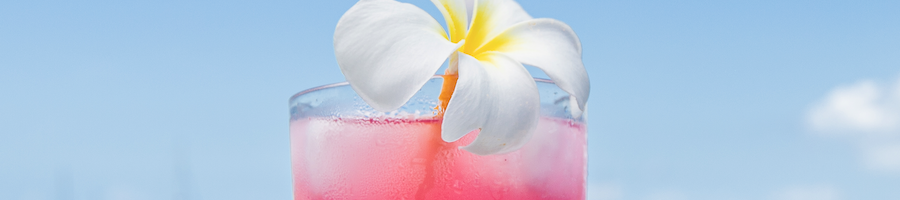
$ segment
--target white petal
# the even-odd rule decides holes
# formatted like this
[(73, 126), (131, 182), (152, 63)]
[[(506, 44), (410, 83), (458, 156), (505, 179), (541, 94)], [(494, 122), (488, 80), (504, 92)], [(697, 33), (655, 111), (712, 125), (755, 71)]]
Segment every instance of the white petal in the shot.
[(495, 36), (502, 32), (510, 26), (520, 22), (528, 20), (532, 18), (519, 4), (512, 0), (477, 0), (474, 3), (473, 17), (472, 15), (469, 31), (466, 37), (467, 44), (464, 48), (464, 52), (472, 52)]
[(448, 31), (450, 36), (450, 42), (457, 42), (461, 40), (465, 37), (467, 30), (468, 25), (468, 21), (466, 3), (464, 0), (431, 0), (442, 14), (448, 27)]
[(569, 98), (569, 104), (570, 112), (574, 118), (578, 119), (579, 118), (582, 116), (584, 110), (586, 110), (586, 104), (583, 106), (578, 105), (578, 102), (576, 98), (572, 95), (570, 95)]
[(342, 72), (355, 91), (372, 107), (381, 111), (395, 110), (401, 106), (431, 78), (450, 54), (458, 49), (461, 44), (455, 44), (448, 41), (446, 34), (438, 22), (421, 9), (410, 4), (397, 2), (392, 0), (362, 0), (345, 13), (339, 21), (335, 31), (334, 40), (335, 55)]
[(582, 50), (579, 38), (569, 26), (562, 22), (552, 19), (532, 19), (512, 26), (476, 52), (495, 51), (500, 51), (520, 62), (540, 68), (562, 89), (570, 94), (572, 102), (577, 102), (577, 107), (571, 107), (573, 116), (578, 117), (586, 104), (590, 91), (590, 82), (582, 61)]
[(442, 140), (449, 142), (456, 141), (471, 131), (482, 127), (489, 118), (494, 105), (494, 99), (491, 98), (491, 88), (489, 76), (479, 61), (463, 53), (459, 53), (458, 66), (463, 69), (458, 71), (458, 80), (451, 98), (443, 117), (442, 128)]
[(442, 139), (449, 142), (457, 140), (470, 131), (481, 128), (480, 132), (476, 139), (463, 149), (476, 154), (482, 155), (504, 153), (518, 149), (528, 141), (534, 132), (539, 116), (539, 96), (535, 82), (525, 68), (518, 62), (500, 53), (483, 54), (480, 61), (466, 54), (459, 54), (459, 78), (455, 89), (444, 116), (442, 127)]

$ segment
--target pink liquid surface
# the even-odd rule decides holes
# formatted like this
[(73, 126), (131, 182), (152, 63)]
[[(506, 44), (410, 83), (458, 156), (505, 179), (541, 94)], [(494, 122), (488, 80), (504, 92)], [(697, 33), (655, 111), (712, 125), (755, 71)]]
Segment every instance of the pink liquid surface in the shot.
[(474, 140), (478, 131), (474, 131), (458, 141), (449, 143), (440, 140), (440, 120), (369, 120), (347, 119), (312, 119), (292, 120), (290, 129), (294, 199), (477, 199), (585, 199), (586, 167), (586, 128), (583, 123), (561, 119), (541, 118), (535, 134), (527, 144), (517, 151), (499, 155), (480, 156), (458, 149)]

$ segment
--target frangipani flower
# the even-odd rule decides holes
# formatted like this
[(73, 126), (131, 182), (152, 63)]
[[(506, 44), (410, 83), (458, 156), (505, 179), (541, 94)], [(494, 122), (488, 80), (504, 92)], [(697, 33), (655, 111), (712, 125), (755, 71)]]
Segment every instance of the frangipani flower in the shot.
[[(339, 21), (334, 36), (335, 53), (341, 70), (352, 87), (370, 106), (381, 111), (397, 110), (423, 86), (449, 57), (450, 61), (441, 96), (450, 96), (449, 100), (443, 98), (441, 108), (443, 112), (442, 139), (448, 142), (456, 141), (473, 130), (482, 129), (476, 139), (463, 149), (479, 155), (503, 153), (516, 150), (527, 142), (536, 127), (539, 115), (539, 95), (534, 80), (522, 64), (539, 67), (562, 89), (570, 94), (570, 106), (573, 116), (580, 116), (589, 95), (589, 80), (581, 59), (581, 47), (579, 39), (568, 25), (553, 19), (533, 19), (513, 0), (477, 0), (470, 2), (459, 0), (431, 0), (439, 9), (446, 21), (448, 31), (444, 30), (438, 22), (418, 7), (392, 0), (361, 0), (346, 12)], [(468, 11), (467, 2), (472, 8)]]

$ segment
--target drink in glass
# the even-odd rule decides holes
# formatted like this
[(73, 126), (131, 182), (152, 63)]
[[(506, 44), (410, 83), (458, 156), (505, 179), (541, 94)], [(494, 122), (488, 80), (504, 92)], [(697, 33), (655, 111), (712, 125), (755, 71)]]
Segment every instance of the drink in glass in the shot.
[(290, 100), (290, 135), (294, 200), (317, 199), (580, 199), (585, 199), (586, 169), (586, 126), (583, 118), (572, 117), (569, 111), (569, 94), (558, 88), (550, 80), (536, 79), (541, 99), (541, 115), (535, 133), (526, 144), (519, 149), (505, 154), (476, 155), (459, 148), (473, 141), (479, 131), (475, 130), (455, 142), (446, 142), (441, 139), (441, 119), (435, 110), (443, 79), (436, 75), (399, 110), (387, 113), (376, 111), (366, 105), (347, 83), (342, 83), (313, 88), (294, 95)]

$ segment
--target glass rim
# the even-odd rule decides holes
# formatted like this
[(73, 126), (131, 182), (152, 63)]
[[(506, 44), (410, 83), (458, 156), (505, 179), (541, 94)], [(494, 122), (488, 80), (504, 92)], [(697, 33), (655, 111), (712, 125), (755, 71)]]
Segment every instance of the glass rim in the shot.
[[(343, 81), (345, 82), (342, 82), (327, 84), (314, 87), (301, 91), (295, 94), (290, 97), (288, 102), (293, 102), (296, 98), (305, 94), (317, 91), (343, 86), (349, 85), (349, 82)], [(555, 84), (555, 82), (549, 79), (532, 77), (535, 81), (536, 82)], [(434, 75), (428, 80), (439, 78), (443, 79), (443, 75)]]

